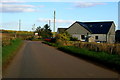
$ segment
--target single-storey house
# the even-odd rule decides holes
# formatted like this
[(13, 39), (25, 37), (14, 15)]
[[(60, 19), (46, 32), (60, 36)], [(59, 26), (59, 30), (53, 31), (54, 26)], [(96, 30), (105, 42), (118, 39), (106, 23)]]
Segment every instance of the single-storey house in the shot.
[(58, 28), (57, 33), (57, 34), (62, 33), (63, 33), (69, 28)]
[(115, 25), (113, 21), (98, 22), (80, 22), (76, 21), (76, 22), (72, 24), (69, 28), (65, 29), (65, 31), (66, 31), (73, 37), (79, 38), (77, 39), (81, 41), (94, 42), (101, 42), (114, 43), (115, 41)]

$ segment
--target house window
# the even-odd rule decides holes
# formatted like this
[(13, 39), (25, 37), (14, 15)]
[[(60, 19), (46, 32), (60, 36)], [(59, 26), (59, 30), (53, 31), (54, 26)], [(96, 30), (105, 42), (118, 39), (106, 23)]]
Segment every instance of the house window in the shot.
[(85, 35), (81, 35), (81, 39), (85, 39)]
[(103, 25), (100, 25), (100, 27), (103, 27)]
[(89, 26), (92, 27), (92, 25)]
[(98, 39), (98, 36), (95, 36), (95, 39)]

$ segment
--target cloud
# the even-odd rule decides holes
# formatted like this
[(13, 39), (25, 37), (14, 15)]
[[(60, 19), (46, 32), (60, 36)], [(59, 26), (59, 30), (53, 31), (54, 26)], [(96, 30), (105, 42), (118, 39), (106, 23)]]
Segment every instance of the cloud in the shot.
[(37, 7), (32, 5), (28, 5), (14, 4), (1, 4), (0, 7), (0, 12), (4, 12), (6, 13), (10, 12), (8, 13), (17, 12), (34, 12), (38, 10), (34, 9)]
[(119, 0), (1, 0), (2, 2), (7, 3), (14, 3), (27, 2), (119, 2)]
[(11, 8), (13, 9), (9, 8), (6, 8), (1, 11), (2, 12), (6, 12), (6, 13), (10, 12), (14, 13), (12, 12), (35, 12), (37, 10), (30, 8), (25, 8), (27, 9), (23, 8)]
[(80, 8), (84, 8), (93, 7), (99, 5), (105, 5), (107, 3), (103, 3), (99, 2), (100, 3), (96, 2), (78, 2), (77, 4), (76, 2), (74, 6)]
[[(73, 23), (75, 21), (71, 20), (66, 20), (60, 19), (56, 19), (56, 23)], [(47, 21), (51, 20), (51, 22), (55, 22), (54, 21), (53, 19), (40, 19), (42, 18), (38, 19), (37, 21), (42, 22), (49, 22)]]
[(12, 5), (8, 4), (3, 4), (2, 7), (8, 8), (8, 7), (12, 8), (16, 7), (14, 8), (21, 8), (19, 7), (24, 8), (32, 8), (36, 6), (30, 5), (25, 5), (13, 4)]
[(13, 0), (1, 0), (1, 3), (5, 4), (4, 3), (6, 4), (7, 2), (7, 4), (12, 3), (23, 3), (27, 1), (23, 1)]

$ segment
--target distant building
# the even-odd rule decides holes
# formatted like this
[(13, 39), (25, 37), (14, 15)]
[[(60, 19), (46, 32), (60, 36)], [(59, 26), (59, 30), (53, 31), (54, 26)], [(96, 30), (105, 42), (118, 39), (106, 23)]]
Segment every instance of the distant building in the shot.
[(116, 36), (115, 37), (116, 43), (120, 43), (120, 30), (117, 30), (116, 32)]
[(81, 41), (94, 42), (101, 42), (114, 43), (115, 41), (115, 25), (113, 21), (101, 22), (80, 22), (76, 21), (76, 22), (72, 24), (69, 28), (64, 31), (66, 31), (73, 37), (79, 38), (77, 39)]
[(69, 28), (58, 28), (57, 33), (63, 33)]

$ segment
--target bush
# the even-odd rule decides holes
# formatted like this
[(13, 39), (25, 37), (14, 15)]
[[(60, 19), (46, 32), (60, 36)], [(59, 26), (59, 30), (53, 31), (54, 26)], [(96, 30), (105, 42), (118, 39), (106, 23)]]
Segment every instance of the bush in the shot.
[(79, 39), (75, 37), (70, 37), (70, 41), (77, 41)]
[(59, 34), (56, 35), (56, 40), (69, 41), (70, 39), (70, 34), (69, 34), (66, 32)]

